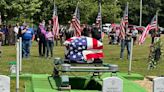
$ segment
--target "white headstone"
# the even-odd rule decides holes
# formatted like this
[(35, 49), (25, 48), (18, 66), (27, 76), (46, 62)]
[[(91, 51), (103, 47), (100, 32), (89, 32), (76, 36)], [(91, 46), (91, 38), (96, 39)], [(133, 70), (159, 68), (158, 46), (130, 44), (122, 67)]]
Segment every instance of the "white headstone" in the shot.
[(153, 92), (164, 92), (164, 77), (158, 77), (154, 79), (153, 82)]
[(0, 92), (10, 92), (10, 77), (4, 75), (0, 75)]
[(109, 77), (104, 79), (103, 78), (103, 83), (102, 92), (123, 92), (123, 80), (117, 77)]

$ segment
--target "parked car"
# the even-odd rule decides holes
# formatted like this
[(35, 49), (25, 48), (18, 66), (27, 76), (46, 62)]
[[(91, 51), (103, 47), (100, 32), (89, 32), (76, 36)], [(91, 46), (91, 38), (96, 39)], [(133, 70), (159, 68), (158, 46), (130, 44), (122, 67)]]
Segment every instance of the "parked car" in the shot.
[(136, 28), (140, 34), (141, 33), (145, 30), (145, 27), (143, 26), (136, 26)]
[(159, 27), (159, 29), (162, 35), (163, 33), (164, 35), (164, 28), (163, 27)]
[(107, 23), (103, 25), (103, 32), (106, 33), (110, 32), (111, 30), (111, 24), (109, 23)]

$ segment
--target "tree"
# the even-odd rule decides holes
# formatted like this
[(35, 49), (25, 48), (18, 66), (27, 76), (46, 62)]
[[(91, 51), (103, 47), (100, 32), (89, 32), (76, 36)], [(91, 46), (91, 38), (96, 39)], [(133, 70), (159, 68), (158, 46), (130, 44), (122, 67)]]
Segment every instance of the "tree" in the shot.
[[(32, 17), (36, 12), (40, 12), (40, 6), (42, 2), (39, 0), (2, 0), (0, 6), (2, 14), (2, 18), (4, 18), (6, 19), (4, 20), (11, 20), (16, 18), (18, 19), (22, 19), (18, 21), (24, 21), (24, 19), (28, 19), (32, 18)], [(7, 15), (7, 17), (5, 18), (4, 15)]]

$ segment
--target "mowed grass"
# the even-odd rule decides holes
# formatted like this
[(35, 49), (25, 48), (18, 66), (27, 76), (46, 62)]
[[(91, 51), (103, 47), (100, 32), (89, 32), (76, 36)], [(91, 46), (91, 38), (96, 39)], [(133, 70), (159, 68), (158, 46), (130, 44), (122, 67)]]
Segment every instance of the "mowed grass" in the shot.
[[(133, 52), (132, 69), (132, 73), (137, 73), (141, 74), (145, 76), (150, 75), (154, 75), (158, 76), (160, 75), (164, 75), (164, 58), (160, 61), (156, 68), (152, 70), (148, 70), (148, 61), (149, 50), (151, 39), (149, 36), (147, 40), (146, 38), (146, 42), (142, 45), (135, 45), (133, 48)], [(23, 59), (23, 68), (22, 73), (39, 74), (51, 74), (53, 70), (53, 59), (50, 59), (38, 57), (38, 46), (36, 42), (31, 43), (33, 44), (31, 50), (31, 55), (29, 59)], [(103, 59), (104, 63), (115, 64), (117, 64), (119, 67), (119, 71), (122, 72), (127, 72), (128, 70), (128, 60), (126, 59), (127, 55), (127, 51), (125, 48), (124, 54), (124, 58), (122, 62), (119, 57), (120, 53), (120, 46), (118, 45), (108, 45), (108, 40), (106, 36), (105, 37), (103, 41), (104, 45), (104, 49), (103, 49), (105, 56)], [(3, 53), (1, 58), (0, 59), (0, 74), (7, 75), (9, 75), (10, 74), (9, 69), (9, 62), (12, 61), (16, 61), (16, 46), (3, 46), (2, 49), (3, 49)], [(59, 57), (63, 58), (64, 56), (64, 46), (55, 46), (54, 49), (54, 57)], [(15, 92), (15, 80), (12, 80), (11, 83), (11, 92)], [(20, 87), (20, 92), (23, 92), (24, 88), (24, 82), (26, 81), (21, 80)], [(164, 36), (163, 34), (161, 38), (163, 43), (164, 43)], [(163, 48), (164, 50), (164, 45)]]

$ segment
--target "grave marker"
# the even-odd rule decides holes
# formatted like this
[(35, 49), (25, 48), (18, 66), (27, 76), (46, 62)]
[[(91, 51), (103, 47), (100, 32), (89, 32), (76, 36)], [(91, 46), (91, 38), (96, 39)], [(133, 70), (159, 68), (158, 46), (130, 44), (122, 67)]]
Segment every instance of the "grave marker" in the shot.
[(104, 79), (103, 80), (103, 85), (102, 92), (123, 92), (123, 80), (117, 77), (109, 77)]
[(0, 92), (10, 92), (10, 77), (4, 75), (0, 75)]

